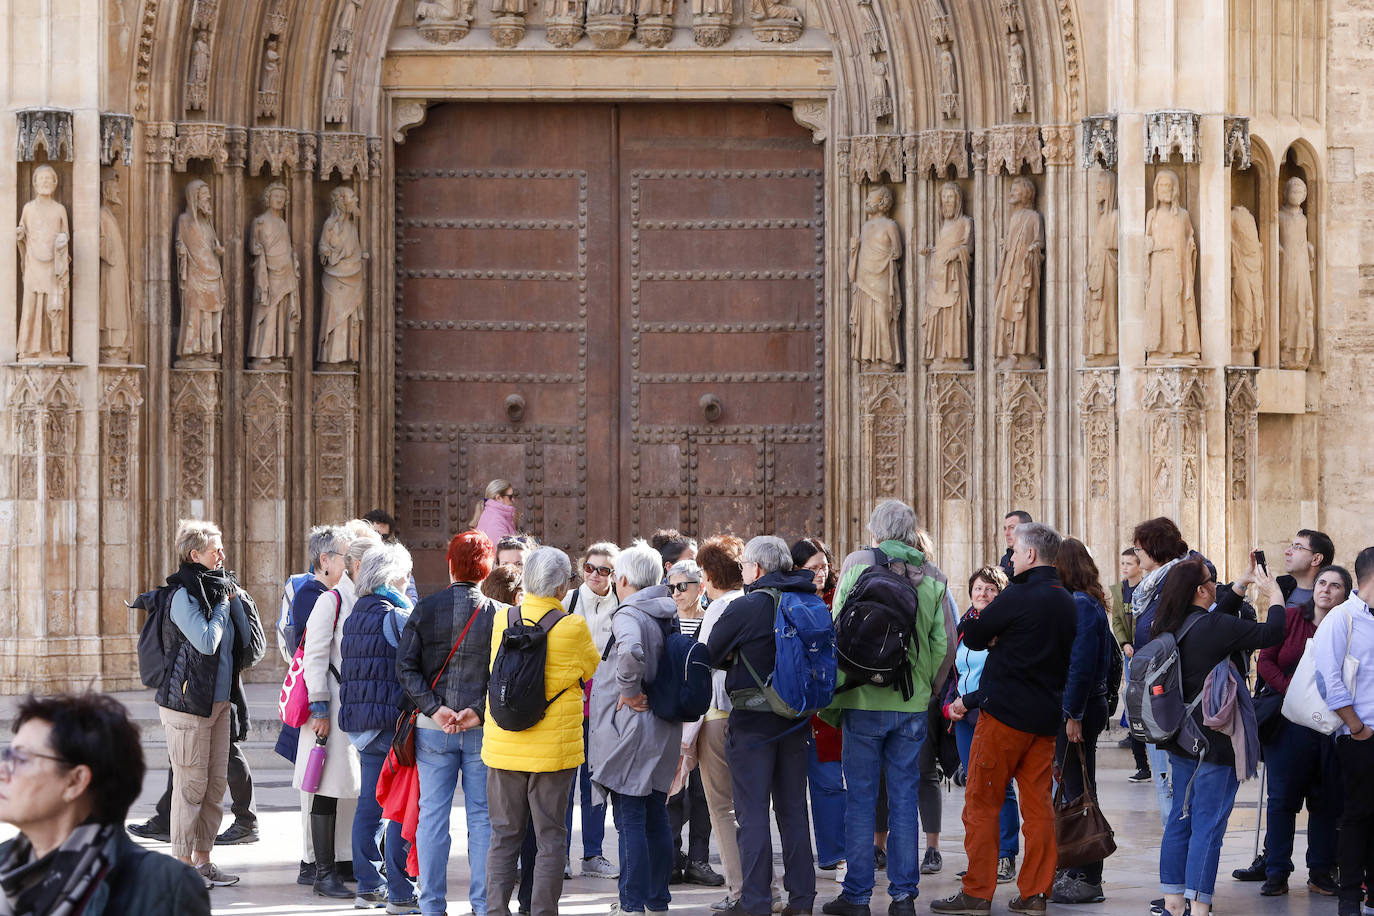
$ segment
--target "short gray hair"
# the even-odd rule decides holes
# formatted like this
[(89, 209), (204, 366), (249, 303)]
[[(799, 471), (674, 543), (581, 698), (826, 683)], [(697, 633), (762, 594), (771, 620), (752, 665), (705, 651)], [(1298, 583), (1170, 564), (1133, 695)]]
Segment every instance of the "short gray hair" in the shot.
[(356, 587), (359, 596), (377, 593), (382, 587), (394, 582), (408, 579), (413, 566), (412, 559), (407, 549), (400, 544), (385, 544), (378, 541), (368, 548), (361, 558)]
[(643, 540), (636, 540), (631, 547), (620, 553), (614, 560), (615, 575), (626, 580), (629, 585), (637, 589), (643, 589), (659, 584), (663, 577), (663, 561), (660, 553)]
[(916, 513), (910, 505), (895, 499), (889, 499), (878, 504), (872, 511), (867, 526), (868, 531), (879, 541), (893, 540), (915, 546), (916, 531), (918, 526)]
[(571, 578), (572, 572), (571, 561), (563, 551), (555, 547), (543, 546), (535, 549), (526, 556), (524, 564), (523, 581), (525, 594), (531, 597), (543, 597), (550, 598), (559, 597), (566, 588)]
[(221, 530), (212, 522), (194, 519), (183, 519), (178, 521), (175, 539), (175, 548), (179, 563), (191, 563), (191, 551), (204, 551), (215, 537), (223, 538)]
[(678, 575), (682, 575), (690, 582), (696, 582), (698, 583), (702, 581), (702, 570), (695, 560), (680, 560), (671, 567), (668, 571), (668, 576)]
[(785, 572), (792, 570), (794, 566), (789, 546), (780, 537), (764, 535), (754, 537), (747, 543), (741, 556), (741, 563), (751, 562), (758, 565), (762, 573)]
[(324, 525), (312, 528), (308, 537), (308, 551), (310, 566), (312, 571), (319, 568), (324, 555), (335, 551), (335, 544), (341, 534), (341, 529), (334, 526)]
[(1018, 525), (1014, 531), (1014, 539), (1030, 549), (1035, 550), (1038, 564), (1053, 565), (1057, 558), (1063, 540), (1061, 535), (1049, 525), (1035, 522), (1026, 522)]
[(589, 546), (584, 553), (584, 561), (591, 556), (596, 554), (605, 555), (614, 563), (615, 559), (620, 555), (620, 549), (617, 544), (610, 542), (598, 542)]

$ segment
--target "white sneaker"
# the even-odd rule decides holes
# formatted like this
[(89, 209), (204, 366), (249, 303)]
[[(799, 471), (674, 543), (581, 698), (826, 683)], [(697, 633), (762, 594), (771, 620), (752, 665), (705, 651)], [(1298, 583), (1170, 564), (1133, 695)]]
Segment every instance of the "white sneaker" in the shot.
[(595, 856), (581, 860), (581, 876), (614, 879), (619, 878), (619, 869), (603, 856)]

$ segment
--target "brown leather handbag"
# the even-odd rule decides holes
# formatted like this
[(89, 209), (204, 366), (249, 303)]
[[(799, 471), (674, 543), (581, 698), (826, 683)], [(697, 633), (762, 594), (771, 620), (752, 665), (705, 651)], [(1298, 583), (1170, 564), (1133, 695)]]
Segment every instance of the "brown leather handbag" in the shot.
[(1082, 771), (1082, 783), (1084, 790), (1080, 797), (1070, 802), (1064, 802), (1062, 773), (1054, 794), (1055, 828), (1059, 868), (1077, 867), (1104, 860), (1117, 850), (1112, 829), (1097, 803), (1095, 791), (1088, 774), (1085, 755), (1071, 742), (1070, 747), (1078, 757)]

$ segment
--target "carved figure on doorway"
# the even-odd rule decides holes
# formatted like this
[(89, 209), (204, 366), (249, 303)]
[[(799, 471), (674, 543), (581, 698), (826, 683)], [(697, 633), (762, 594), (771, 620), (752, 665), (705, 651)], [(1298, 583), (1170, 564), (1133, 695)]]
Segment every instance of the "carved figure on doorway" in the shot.
[(67, 209), (53, 197), (58, 187), (58, 175), (50, 165), (40, 165), (33, 171), (32, 184), (34, 197), (24, 205), (16, 232), (22, 282), (18, 355), (22, 359), (67, 359), (70, 276), (69, 227)]
[(259, 91), (265, 94), (274, 94), (278, 92), (279, 86), (280, 62), (281, 56), (278, 50), (278, 42), (274, 39), (268, 41), (264, 55)]
[(527, 10), (527, 0), (493, 0), (491, 7), (491, 12), (498, 15), (513, 15), (524, 16)]
[(458, 22), (471, 22), (473, 0), (421, 0), (416, 5), (415, 19), (418, 24), (432, 23), (443, 24)]
[(694, 16), (705, 15), (715, 16), (722, 15), (728, 16), (732, 14), (733, 8), (733, 0), (692, 0), (692, 11)]
[(263, 366), (294, 356), (295, 337), (300, 321), (299, 290), (300, 271), (284, 216), (289, 194), (285, 184), (274, 182), (263, 193), (264, 212), (252, 222), (249, 251), (253, 259), (254, 290), (247, 353), (251, 365)]
[(206, 31), (197, 31), (192, 45), (186, 83), (186, 101), (188, 109), (199, 110), (204, 109), (207, 98), (207, 87), (209, 76), (211, 51)]
[(363, 257), (358, 228), (359, 211), (357, 195), (350, 187), (338, 187), (331, 193), (332, 211), (324, 225), (317, 250), (323, 267), (322, 287), (323, 292), (318, 353), (318, 361), (323, 364), (338, 363), (357, 363), (359, 358), (362, 311), (364, 298)]
[(109, 362), (126, 362), (131, 352), (130, 336), (132, 321), (127, 252), (118, 220), (112, 208), (121, 205), (118, 174), (111, 174), (102, 181), (102, 201), (99, 228), (100, 286), (100, 341), (102, 358)]
[(942, 221), (934, 249), (930, 251), (929, 282), (923, 319), (924, 355), (934, 369), (966, 368), (969, 354), (968, 329), (971, 314), (970, 273), (973, 254), (973, 220), (963, 213), (961, 189), (953, 181), (941, 185), (939, 196)]
[(1119, 232), (1115, 174), (1103, 170), (1096, 176), (1091, 236), (1087, 264), (1087, 296), (1084, 333), (1084, 355), (1088, 365), (1111, 364), (1118, 354), (1117, 329), (1117, 293)]
[(957, 118), (959, 103), (957, 77), (954, 56), (949, 48), (943, 48), (940, 54), (939, 86), (940, 92), (940, 106), (943, 117), (950, 119)]
[(346, 75), (349, 69), (348, 58), (340, 54), (335, 61), (329, 84), (328, 98), (332, 100), (343, 100), (346, 96)]
[(900, 309), (899, 262), (902, 255), (902, 234), (899, 226), (889, 215), (895, 204), (894, 193), (888, 187), (877, 187), (869, 193), (864, 208), (868, 217), (850, 246), (849, 276), (853, 289), (849, 321), (853, 344), (853, 356), (862, 363), (894, 367), (899, 361), (898, 318)]
[(176, 229), (177, 268), (181, 302), (182, 326), (177, 348), (178, 366), (210, 365), (222, 351), (221, 320), (225, 304), (225, 296), (221, 260), (224, 251), (211, 222), (211, 195), (209, 187), (204, 181), (194, 180), (185, 187), (186, 209), (178, 218)]
[(1279, 254), (1280, 367), (1286, 369), (1306, 369), (1310, 365), (1313, 349), (1315, 321), (1315, 306), (1313, 286), (1313, 275), (1315, 264), (1315, 248), (1308, 238), (1308, 218), (1302, 208), (1307, 196), (1307, 186), (1301, 178), (1295, 177), (1287, 181), (1284, 188), (1284, 203), (1278, 214)]
[(650, 16), (669, 16), (673, 15), (674, 0), (638, 0), (636, 14), (641, 17)]
[(803, 22), (802, 15), (798, 8), (775, 0), (750, 0), (751, 8), (751, 18), (757, 21), (766, 21), (775, 20), (793, 22), (800, 26)]
[(1255, 352), (1260, 346), (1264, 317), (1264, 254), (1255, 218), (1246, 207), (1237, 205), (1231, 209), (1230, 239), (1232, 363), (1238, 365), (1255, 365)]
[(888, 66), (886, 62), (879, 60), (874, 60), (871, 67), (872, 71), (872, 87), (871, 110), (875, 119), (891, 117), (893, 113), (893, 101), (890, 84)]
[(995, 336), (995, 357), (1000, 368), (1029, 369), (1040, 368), (1039, 358), (1041, 293), (1041, 270), (1045, 252), (1045, 238), (1042, 217), (1034, 208), (1036, 189), (1030, 178), (1018, 177), (1012, 183), (1009, 196), (1011, 211), (1006, 235), (1001, 245), (1002, 260), (998, 276), (994, 304), (996, 321)]
[(1028, 111), (1030, 94), (1029, 85), (1026, 74), (1026, 53), (1018, 34), (1014, 32), (1010, 35), (1007, 55), (1008, 79), (1013, 108), (1013, 112), (1022, 113)]
[(1180, 204), (1181, 187), (1178, 177), (1172, 170), (1164, 169), (1156, 175), (1153, 186), (1155, 207), (1147, 213), (1145, 243), (1147, 259), (1145, 289), (1146, 357), (1162, 360), (1181, 360), (1194, 361), (1200, 358), (1199, 318), (1195, 294), (1195, 278), (1197, 249), (1189, 212)]

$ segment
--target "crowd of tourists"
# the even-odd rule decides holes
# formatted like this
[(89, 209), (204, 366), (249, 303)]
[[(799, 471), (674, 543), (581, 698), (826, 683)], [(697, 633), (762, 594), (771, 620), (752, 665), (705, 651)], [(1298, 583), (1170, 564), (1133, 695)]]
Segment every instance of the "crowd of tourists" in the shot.
[[(867, 519), (868, 544), (837, 562), (822, 540), (719, 534), (699, 542), (670, 530), (633, 544), (591, 543), (578, 559), (520, 534), (512, 485), (494, 480), (468, 529), (451, 537), (446, 554), (450, 586), (421, 598), (392, 517), (383, 512), (309, 532), (309, 571), (285, 582), (275, 638), (287, 668), (277, 751), (294, 762), (303, 831), (298, 882), (316, 894), (394, 913), (445, 914), (455, 795), (461, 782), (468, 902), (475, 914), (557, 914), (564, 881), (574, 874), (617, 881), (616, 913), (666, 914), (675, 883), (721, 887), (718, 913), (866, 915), (882, 871), (890, 916), (914, 915), (921, 876), (941, 872), (942, 782), (962, 782), (965, 868), (957, 893), (928, 903), (934, 914), (989, 914), (999, 885), (1015, 883), (1007, 909), (1022, 914), (1105, 899), (1104, 862), (1115, 847), (1094, 806), (1098, 739), (1120, 711), (1137, 743), (1136, 783), (1153, 782), (1163, 828), (1156, 913), (1208, 915), (1215, 890), (1220, 850), (1240, 782), (1268, 767), (1265, 851), (1233, 876), (1272, 896), (1289, 892), (1296, 816), (1308, 805), (1307, 889), (1337, 898), (1339, 916), (1357, 916), (1374, 863), (1374, 797), (1357, 789), (1374, 771), (1374, 547), (1360, 551), (1350, 575), (1325, 533), (1302, 528), (1284, 553), (1283, 575), (1272, 575), (1260, 550), (1229, 584), (1166, 517), (1141, 522), (1120, 559), (1121, 579), (1109, 589), (1087, 546), (1016, 510), (1005, 517), (1006, 554), (970, 576), (962, 611), (911, 506), (890, 499)], [(210, 860), (215, 846), (258, 840), (251, 776), (239, 747), (249, 726), (241, 673), (261, 661), (268, 642), (255, 604), (227, 569), (221, 532), (208, 521), (182, 521), (175, 539), (179, 570), (134, 603), (148, 611), (139, 660), (166, 729), (171, 774), (154, 818), (128, 832), (168, 842), (182, 866), (131, 842), (121, 829), (144, 773), (136, 730), (119, 704), (95, 695), (30, 699), (20, 706), (13, 743), (0, 754), (0, 817), (22, 831), (0, 849), (0, 913), (208, 913), (208, 889), (239, 882)], [(817, 870), (837, 876), (839, 894), (817, 902)], [(608, 814), (618, 837), (616, 863), (605, 846)], [(572, 849), (573, 817), (581, 817), (581, 849)], [(774, 823), (781, 848), (781, 874), (774, 873)], [(220, 832), (227, 789), (233, 820)], [(1091, 825), (1061, 823), (1072, 809)]]

